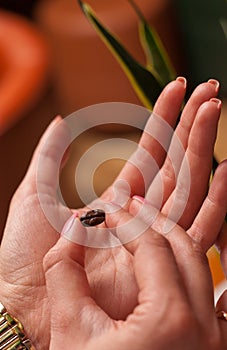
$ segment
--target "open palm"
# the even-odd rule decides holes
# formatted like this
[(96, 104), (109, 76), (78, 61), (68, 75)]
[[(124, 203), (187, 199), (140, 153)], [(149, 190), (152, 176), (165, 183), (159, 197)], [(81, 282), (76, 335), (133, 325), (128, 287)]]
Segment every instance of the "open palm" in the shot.
[[(28, 171), (22, 183), (13, 198), (0, 252), (0, 264), (1, 300), (10, 312), (21, 320), (37, 349), (49, 349), (49, 304), (47, 296), (43, 266), (43, 258), (59, 239), (59, 232), (72, 212), (59, 203), (56, 197), (57, 181), (61, 160), (59, 155), (67, 142), (68, 134), (67, 129), (60, 120), (56, 119), (44, 135), (35, 153)], [(179, 222), (183, 228), (188, 229), (192, 226), (196, 216), (205, 197), (209, 180), (213, 150), (220, 108), (217, 101), (213, 99), (217, 93), (217, 87), (214, 81), (200, 85), (195, 91), (184, 109), (181, 120), (176, 132), (188, 155), (192, 179), (188, 202)], [(114, 319), (123, 319), (130, 313), (137, 301), (137, 288), (132, 267), (132, 257), (124, 247), (101, 249), (86, 248), (86, 268), (91, 289), (96, 302)], [(147, 196), (153, 206), (158, 196), (157, 191), (158, 185), (154, 186), (155, 181), (162, 179), (163, 187), (161, 208), (163, 215), (169, 215), (173, 203), (174, 191), (177, 187), (173, 176), (173, 170), (165, 153), (156, 140), (145, 131), (140, 142), (140, 146), (148, 151), (158, 164), (160, 177), (151, 171), (149, 180), (150, 184)], [(165, 120), (173, 128), (179, 114), (186, 89), (185, 84), (180, 80), (176, 80), (167, 86), (159, 98), (153, 112)], [(145, 192), (142, 174), (135, 165), (127, 163), (116, 181), (124, 181), (128, 183), (131, 189), (130, 197), (135, 195), (144, 196)], [(40, 196), (42, 196), (42, 201), (56, 220), (58, 229), (54, 229), (46, 217), (40, 204)], [(39, 183), (39, 191), (37, 191), (37, 166), (42, 162), (46, 171), (41, 175)], [(114, 195), (111, 187), (103, 194), (102, 199), (108, 201), (113, 199)], [(213, 242), (213, 237), (205, 241), (201, 239), (206, 250)], [(169, 134), (169, 144), (172, 139)], [(200, 222), (195, 222), (198, 227)], [(203, 165), (201, 170), (201, 161)]]

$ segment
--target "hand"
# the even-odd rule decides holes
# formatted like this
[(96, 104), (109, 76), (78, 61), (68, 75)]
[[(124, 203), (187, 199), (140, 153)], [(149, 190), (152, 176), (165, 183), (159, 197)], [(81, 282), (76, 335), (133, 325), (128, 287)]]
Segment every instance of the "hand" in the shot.
[[(206, 235), (206, 230), (200, 231), (201, 222), (194, 221), (207, 194), (212, 164), (213, 151), (220, 111), (220, 101), (214, 98), (218, 92), (218, 83), (212, 79), (210, 82), (199, 85), (195, 90), (183, 110), (180, 122), (177, 127), (175, 133), (184, 150), (185, 158), (182, 160), (182, 152), (174, 152), (176, 141), (171, 134), (165, 133), (166, 149), (171, 142), (170, 147), (172, 158), (167, 157), (166, 153), (160, 145), (157, 139), (163, 140), (163, 123), (156, 131), (156, 138), (151, 136), (155, 120), (153, 119), (147, 125), (140, 141), (139, 146), (133, 157), (133, 164), (128, 162), (113, 185), (102, 196), (103, 200), (121, 202), (131, 213), (135, 214), (129, 200), (135, 195), (145, 197), (149, 204), (157, 208), (166, 216), (175, 221), (175, 214), (178, 210), (178, 203), (182, 202), (181, 198), (176, 199), (183, 191), (185, 177), (181, 165), (185, 164), (184, 160), (187, 156), (191, 176), (188, 199), (184, 200), (182, 214), (177, 221), (183, 229), (189, 229), (194, 222), (193, 233), (197, 224), (200, 235), (200, 244), (205, 251), (211, 247), (215, 239), (212, 235)], [(110, 316), (116, 319), (127, 317), (128, 312), (132, 310), (137, 301), (136, 283), (131, 268), (131, 256), (123, 249), (115, 248), (109, 257), (108, 250), (87, 249), (86, 256), (90, 264), (86, 268), (94, 299)], [(160, 116), (173, 128), (181, 108), (185, 92), (185, 82), (181, 78), (166, 87), (157, 102), (154, 109), (154, 115)], [(115, 279), (115, 287), (111, 294), (108, 287), (110, 279), (109, 272), (113, 261), (116, 267), (117, 275), (112, 275)], [(224, 220), (212, 222), (212, 226), (216, 225), (214, 231), (217, 235)], [(121, 288), (121, 275), (127, 283), (129, 289)], [(106, 308), (106, 301), (109, 295), (113, 309)], [(123, 301), (120, 307), (122, 313), (118, 314), (119, 300)], [(144, 181), (146, 176), (146, 192)], [(154, 161), (158, 165), (154, 168)], [(102, 297), (106, 291), (106, 298)], [(128, 185), (125, 191), (124, 184)], [(131, 192), (126, 192), (129, 187)], [(178, 175), (178, 181), (174, 180)], [(175, 195), (176, 200), (172, 201)], [(99, 207), (98, 200), (96, 207)], [(223, 210), (221, 215), (223, 217)]]
[[(177, 225), (168, 218), (168, 212), (164, 213), (165, 203), (169, 200), (163, 201), (161, 211), (155, 209), (151, 194), (152, 180), (145, 200), (137, 195), (128, 200), (126, 207), (130, 212), (121, 210), (107, 217), (106, 223), (118, 236), (121, 241), (127, 242), (122, 249), (132, 257), (132, 263), (129, 268), (134, 271), (138, 288), (138, 304), (125, 321), (118, 321), (98, 306), (93, 296), (84, 265), (85, 248), (68, 242), (61, 238), (53, 249), (49, 251), (44, 260), (48, 292), (51, 297), (51, 349), (59, 349), (63, 344), (70, 349), (76, 342), (78, 347), (86, 350), (101, 349), (131, 349), (138, 350), (171, 348), (172, 349), (225, 349), (227, 345), (226, 322), (218, 319), (214, 308), (213, 289), (209, 266), (206, 256), (207, 249), (216, 241), (222, 227), (227, 207), (227, 162), (223, 162), (217, 169), (207, 197), (198, 184), (190, 189), (189, 199), (200, 200), (199, 210), (192, 210), (182, 215), (181, 224)], [(186, 143), (186, 151), (192, 170), (196, 163), (198, 172), (200, 161), (204, 160), (207, 167), (203, 173), (203, 181), (210, 173), (212, 151), (207, 142), (213, 138), (209, 132), (213, 129), (209, 123), (210, 116), (219, 117), (215, 99), (203, 106), (202, 114), (198, 113), (189, 138)], [(217, 310), (227, 310), (226, 293), (225, 292), (217, 305)], [(199, 133), (201, 143), (196, 145), (196, 137)], [(74, 236), (79, 235), (79, 224)], [(164, 229), (169, 234), (162, 238)], [(188, 226), (187, 233), (181, 226)], [(204, 130), (205, 119), (208, 129)], [(128, 285), (125, 279), (123, 286)], [(113, 190), (109, 188), (107, 195)], [(131, 241), (128, 237), (136, 238)], [(161, 173), (166, 165), (165, 161)], [(130, 219), (131, 223), (125, 226)], [(152, 229), (149, 227), (152, 220)], [(66, 284), (70, 289), (65, 289)], [(69, 309), (64, 308), (69, 304)], [(132, 167), (128, 163), (126, 167)], [(61, 321), (64, 314), (64, 322)], [(119, 178), (123, 178), (122, 173)]]
[[(132, 349), (137, 350), (160, 350), (164, 349), (185, 350), (225, 350), (227, 345), (227, 323), (217, 318), (214, 308), (212, 283), (207, 259), (199, 244), (191, 238), (189, 234), (178, 225), (174, 224), (168, 235), (172, 237), (170, 244), (164, 236), (158, 233), (138, 217), (133, 216), (119, 207), (112, 204), (107, 206), (108, 211), (113, 213), (107, 215), (106, 224), (118, 237), (121, 241), (125, 241), (125, 236), (130, 235), (137, 238), (127, 243), (122, 247), (131, 255), (133, 262), (131, 267), (134, 272), (139, 291), (138, 296), (138, 303), (125, 320), (116, 320), (112, 318), (102, 309), (96, 303), (92, 297), (92, 293), (84, 267), (84, 259), (85, 247), (70, 242), (61, 237), (54, 248), (49, 251), (44, 260), (44, 264), (51, 314), (51, 336), (50, 349), (72, 348), (76, 345), (78, 349), (89, 350), (116, 350)], [(208, 201), (204, 202), (200, 216), (206, 222), (207, 218), (205, 208), (215, 219), (220, 220), (216, 200), (225, 198), (219, 191), (219, 183), (221, 176), (227, 174), (227, 163), (220, 168), (214, 180), (210, 194), (214, 194), (214, 206), (207, 207)], [(166, 222), (166, 217), (159, 212), (158, 217), (159, 222)], [(81, 224), (78, 219), (78, 231), (74, 234), (79, 234)], [(136, 207), (144, 205), (135, 199)], [(146, 206), (151, 214), (154, 208)], [(225, 199), (225, 210), (227, 203)], [(126, 289), (127, 284), (123, 282)]]
[[(44, 256), (57, 241), (59, 237), (59, 232), (67, 218), (71, 215), (71, 211), (60, 204), (56, 197), (57, 176), (61, 161), (60, 156), (68, 140), (68, 132), (64, 124), (57, 120), (55, 120), (43, 137), (36, 151), (27, 174), (12, 200), (10, 211), (1, 247), (0, 258), (1, 301), (13, 315), (17, 316), (24, 324), (28, 333), (37, 349), (46, 349), (49, 345), (49, 302), (47, 295), (44, 273), (42, 265)], [(120, 247), (113, 249), (98, 250), (92, 249), (86, 249), (86, 268), (91, 289), (94, 300), (114, 319), (123, 319), (130, 313), (137, 302), (137, 286), (134, 274), (131, 268), (133, 260), (128, 251)], [(184, 139), (186, 145), (194, 120), (201, 119), (207, 115), (213, 120), (216, 126), (220, 110), (217, 103), (207, 101), (216, 96), (218, 90), (214, 83), (204, 83), (196, 89), (185, 108), (184, 125), (187, 116), (188, 124), (186, 129), (179, 127), (179, 131)], [(178, 116), (185, 92), (185, 84), (177, 79), (166, 87), (157, 102), (154, 112), (173, 126)], [(118, 178), (127, 181), (131, 188), (131, 194), (144, 195), (141, 175), (133, 165), (127, 164)], [(142, 138), (140, 145), (148, 150), (160, 166), (164, 163), (165, 156), (155, 140), (145, 133)], [(54, 230), (43, 213), (39, 199), (39, 195), (44, 195), (45, 200), (54, 216), (59, 219), (59, 230)], [(210, 122), (211, 142), (209, 149), (209, 156), (204, 158), (204, 166), (201, 173), (201, 179), (205, 180), (204, 173), (208, 181), (213, 142), (216, 132), (214, 125)], [(41, 193), (37, 193), (36, 184), (36, 178), (37, 164), (41, 157), (46, 169), (43, 175), (42, 182), (43, 186)], [(199, 208), (206, 191), (205, 186), (197, 192), (195, 189), (197, 203), (196, 207)], [(112, 187), (103, 195), (103, 199), (107, 200), (113, 197)], [(202, 135), (201, 142), (208, 136), (201, 131)], [(195, 215), (195, 209), (192, 210), (191, 221)], [(126, 291), (124, 287), (126, 283), (129, 287)], [(165, 184), (168, 193), (169, 184)], [(201, 170), (200, 165), (196, 162), (197, 166)], [(209, 165), (205, 165), (207, 161)]]
[[(59, 237), (59, 233), (52, 227), (46, 218), (40, 205), (39, 194), (37, 190), (36, 174), (39, 160), (41, 159), (45, 165), (45, 170), (43, 181), (44, 191), (46, 195), (46, 200), (49, 204), (50, 210), (64, 222), (70, 214), (70, 210), (60, 205), (56, 198), (57, 177), (61, 162), (60, 155), (69, 137), (67, 127), (62, 123), (61, 128), (57, 127), (61, 122), (61, 118), (56, 118), (49, 127), (42, 138), (35, 152), (29, 168), (25, 177), (15, 194), (12, 200), (1, 246), (0, 253), (0, 300), (11, 314), (19, 319), (25, 326), (26, 330), (37, 349), (49, 349), (49, 303), (46, 292), (46, 284), (43, 269), (43, 258), (48, 251), (57, 241)], [(62, 143), (58, 140), (65, 140)]]

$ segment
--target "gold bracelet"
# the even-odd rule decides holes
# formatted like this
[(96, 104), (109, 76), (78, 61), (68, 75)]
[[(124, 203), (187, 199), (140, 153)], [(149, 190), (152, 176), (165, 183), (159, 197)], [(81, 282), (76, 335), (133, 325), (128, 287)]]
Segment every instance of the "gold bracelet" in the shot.
[(26, 336), (24, 332), (24, 329), (21, 323), (15, 318), (8, 313), (4, 306), (0, 303), (0, 350), (14, 350), (31, 349), (31, 345), (32, 346), (30, 341)]

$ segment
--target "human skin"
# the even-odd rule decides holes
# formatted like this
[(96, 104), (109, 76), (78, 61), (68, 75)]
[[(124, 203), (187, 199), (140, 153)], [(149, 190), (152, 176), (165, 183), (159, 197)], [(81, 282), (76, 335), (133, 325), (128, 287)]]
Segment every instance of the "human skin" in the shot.
[[(60, 350), (63, 345), (67, 348), (75, 348), (88, 350), (105, 349), (162, 350), (168, 348), (176, 350), (207, 349), (211, 350), (226, 349), (227, 344), (226, 329), (226, 322), (218, 319), (214, 307), (212, 281), (206, 255), (196, 240), (191, 239), (190, 234), (178, 225), (174, 225), (166, 237), (147, 225), (140, 217), (131, 214), (117, 205), (111, 203), (106, 205), (107, 212), (106, 225), (116, 232), (120, 240), (127, 236), (129, 228), (131, 234), (140, 230), (140, 235), (135, 239), (121, 246), (132, 256), (132, 267), (138, 287), (138, 303), (125, 320), (116, 320), (109, 316), (94, 300), (84, 267), (85, 257), (85, 248), (69, 241), (62, 236), (45, 257), (44, 264), (47, 286), (47, 291), (50, 296), (51, 322), (51, 336), (50, 349)], [(135, 213), (143, 205), (136, 198), (131, 201)], [(166, 217), (160, 213), (156, 219), (159, 230)], [(212, 187), (215, 187), (221, 173), (220, 168)], [(145, 210), (152, 212), (153, 208), (146, 205)], [(78, 232), (80, 229), (79, 218), (75, 218), (78, 222)], [(215, 218), (218, 220), (219, 212)]]
[[(20, 319), (37, 350), (49, 349), (50, 339), (50, 300), (47, 292), (45, 271), (43, 265), (44, 256), (48, 267), (48, 252), (53, 256), (51, 249), (59, 240), (59, 232), (54, 229), (46, 218), (40, 205), (39, 196), (36, 185), (36, 175), (38, 163), (41, 157), (47, 169), (42, 178), (45, 190), (45, 197), (51, 211), (57, 216), (62, 227), (72, 213), (70, 209), (63, 207), (58, 201), (56, 194), (57, 176), (61, 161), (60, 156), (64, 142), (59, 145), (59, 139), (68, 141), (68, 130), (58, 117), (53, 122), (42, 138), (35, 152), (27, 173), (12, 200), (0, 252), (0, 300), (13, 315)], [(220, 111), (220, 101), (215, 99), (218, 93), (218, 86), (216, 81), (212, 80), (198, 86), (185, 107), (179, 124), (176, 131), (189, 157), (193, 180), (187, 207), (180, 220), (179, 226), (196, 237), (204, 253), (215, 241), (222, 228), (224, 209), (226, 213), (226, 201), (218, 195), (212, 195), (215, 199), (215, 211), (221, 212), (219, 219), (211, 222), (215, 226), (211, 234), (199, 229), (206, 224), (197, 215), (206, 196), (212, 160), (213, 150)], [(92, 297), (108, 316), (115, 320), (124, 320), (132, 311), (137, 304), (138, 288), (133, 267), (133, 257), (125, 247), (119, 247), (111, 249), (85, 249), (85, 267)], [(187, 86), (182, 78), (168, 84), (160, 96), (154, 108), (154, 112), (165, 120), (173, 127), (179, 114)], [(168, 215), (171, 197), (176, 185), (171, 180), (171, 170), (162, 149), (146, 132), (141, 138), (140, 145), (146, 149), (156, 161), (159, 166), (164, 186), (164, 195), (161, 211), (164, 216)], [(121, 180), (127, 181), (131, 189), (131, 197), (135, 195), (144, 196), (143, 180), (136, 167), (128, 163), (124, 168), (116, 181)], [(226, 165), (224, 162), (220, 169), (221, 184), (216, 184), (214, 188), (218, 188), (220, 193), (226, 193)], [(115, 200), (111, 186), (101, 198), (107, 202)], [(223, 238), (219, 238), (221, 253), (226, 251), (226, 243)], [(61, 261), (61, 251), (55, 249), (56, 254)], [(227, 271), (226, 259), (223, 257), (224, 267)], [(152, 189), (153, 176), (150, 180)], [(71, 245), (67, 242), (69, 252)]]

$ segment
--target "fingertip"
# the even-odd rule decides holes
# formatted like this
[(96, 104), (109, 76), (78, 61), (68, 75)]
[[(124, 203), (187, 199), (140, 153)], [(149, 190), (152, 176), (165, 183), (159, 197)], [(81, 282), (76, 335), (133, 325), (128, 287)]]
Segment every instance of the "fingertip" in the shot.
[(210, 99), (203, 102), (201, 104), (197, 112), (196, 116), (196, 120), (201, 122), (203, 121), (206, 123), (209, 119), (211, 122), (211, 124), (214, 120), (218, 121), (220, 117), (221, 108), (222, 104), (221, 100), (220, 100), (216, 98), (210, 98)]
[(123, 246), (133, 255), (139, 243), (141, 237), (149, 228), (149, 224), (144, 221), (137, 215), (132, 215), (127, 211), (123, 209), (119, 209), (108, 202), (107, 206), (108, 212), (106, 216), (106, 224), (108, 228), (120, 241)]
[(65, 152), (69, 146), (71, 142), (71, 135), (70, 130), (68, 126), (61, 117), (57, 116), (53, 121), (46, 130), (41, 138), (37, 148), (36, 148), (32, 163), (32, 168), (34, 168), (36, 172), (36, 180), (46, 183), (51, 183), (53, 188), (55, 191), (55, 186), (58, 179), (58, 175), (61, 168), (62, 162)]
[(185, 89), (187, 86), (187, 81), (185, 77), (180, 76), (176, 78), (176, 81), (182, 84), (182, 85)]
[(141, 196), (135, 195), (131, 198), (141, 203), (142, 204), (144, 204), (145, 200), (145, 198)]
[(63, 147), (65, 144), (65, 150), (70, 141), (70, 131), (67, 124), (65, 123), (63, 118), (59, 115), (57, 115), (48, 126), (41, 137), (39, 141), (38, 145), (35, 150), (33, 159), (37, 160), (41, 153), (44, 153), (49, 146), (50, 146), (55, 149), (55, 145), (60, 145)]
[(178, 77), (176, 80), (172, 81), (164, 87), (164, 88), (162, 92), (157, 100), (156, 104), (155, 104), (153, 112), (167, 121), (170, 125), (174, 126), (175, 124), (181, 109), (183, 101), (185, 97), (186, 89), (186, 79), (183, 77)]
[(219, 90), (220, 85), (219, 81), (216, 81), (218, 80), (211, 78), (213, 79), (210, 79), (209, 78), (208, 83), (214, 86), (217, 93)]
[(42, 141), (43, 138), (50, 133), (51, 133), (53, 129), (63, 121), (62, 117), (60, 115), (56, 115), (46, 128), (42, 136), (40, 141)]
[(62, 117), (61, 115), (56, 115), (50, 124), (50, 126), (56, 125), (57, 124), (64, 119)]
[(44, 133), (42, 138), (45, 138), (45, 135), (48, 136), (54, 132), (61, 132), (62, 134), (62, 138), (64, 135), (64, 138), (69, 138), (70, 134), (70, 131), (68, 126), (64, 119), (59, 115), (57, 115), (49, 125)]
[(88, 244), (87, 237), (87, 233), (86, 228), (82, 225), (80, 220), (79, 219), (79, 214), (77, 211), (71, 215), (65, 223), (62, 230), (61, 234), (61, 238), (66, 241), (70, 242), (76, 246), (79, 246), (84, 247)]
[(217, 180), (220, 182), (226, 181), (226, 185), (227, 183), (227, 159), (226, 159), (222, 161), (221, 161), (218, 166), (216, 170), (215, 171), (214, 177), (219, 179)]
[(208, 80), (210, 81), (204, 82), (203, 82), (196, 87), (192, 94), (193, 99), (203, 102), (208, 101), (212, 98), (216, 97), (218, 93), (219, 89), (219, 82), (213, 79)]
[[(187, 81), (185, 77), (181, 76), (179, 76), (174, 80), (170, 82), (164, 87), (163, 92), (166, 93), (170, 93), (172, 92), (176, 94), (176, 90), (177, 91), (181, 92), (180, 91), (184, 94), (187, 86)], [(161, 93), (160, 97), (162, 95)]]
[(211, 102), (215, 103), (218, 109), (220, 110), (222, 106), (222, 101), (220, 99), (216, 98), (211, 98), (210, 101)]

